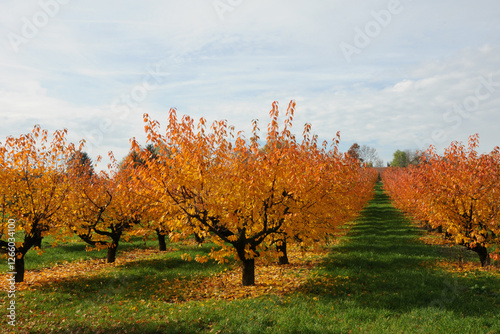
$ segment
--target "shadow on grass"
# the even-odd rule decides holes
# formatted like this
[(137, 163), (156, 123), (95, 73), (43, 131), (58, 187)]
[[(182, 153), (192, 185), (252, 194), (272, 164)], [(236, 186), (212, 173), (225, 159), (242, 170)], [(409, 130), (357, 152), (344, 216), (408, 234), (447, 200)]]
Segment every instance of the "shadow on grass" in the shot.
[(497, 314), (500, 304), (500, 297), (497, 292), (500, 287), (499, 279), (483, 280), (482, 284), (487, 284), (482, 294), (472, 288), (478, 282), (476, 278), (461, 277), (428, 267), (427, 263), (436, 261), (443, 258), (443, 252), (439, 250), (440, 246), (431, 246), (420, 243), (417, 239), (422, 232), (410, 224), (401, 213), (392, 206), (388, 197), (378, 185), (375, 197), (364, 211), (361, 218), (352, 227), (344, 243), (334, 248), (322, 265), (318, 277), (312, 280), (305, 288), (306, 292), (324, 296), (324, 302), (331, 302), (335, 300), (351, 300), (361, 307), (384, 309), (400, 312), (406, 312), (419, 308), (435, 307), (468, 316), (482, 316), (486, 314)]

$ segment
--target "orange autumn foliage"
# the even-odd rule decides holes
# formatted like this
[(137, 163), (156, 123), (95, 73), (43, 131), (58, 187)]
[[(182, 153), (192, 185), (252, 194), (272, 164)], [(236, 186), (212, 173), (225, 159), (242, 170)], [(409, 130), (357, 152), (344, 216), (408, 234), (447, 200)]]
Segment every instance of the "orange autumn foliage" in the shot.
[[(220, 250), (212, 250), (211, 257), (223, 262), (228, 256), (235, 255), (243, 265), (243, 285), (251, 285), (255, 283), (254, 259), (269, 251), (271, 239), (284, 235), (292, 237), (303, 245), (312, 244), (345, 222), (355, 217), (371, 196), (376, 176), (376, 171), (360, 168), (357, 162), (338, 151), (338, 134), (330, 150), (326, 144), (318, 145), (317, 137), (310, 135), (310, 125), (305, 126), (301, 143), (290, 133), (296, 104), (292, 101), (288, 107), (281, 130), (279, 126), (279, 112), (277, 102), (273, 103), (264, 147), (261, 147), (257, 121), (253, 122), (252, 136), (247, 140), (242, 132), (237, 132), (224, 121), (214, 122), (209, 130), (203, 117), (197, 124), (187, 115), (178, 120), (176, 110), (171, 109), (165, 133), (160, 132), (160, 123), (144, 115), (146, 136), (154, 146), (167, 150), (169, 154), (159, 155), (158, 159), (143, 158), (144, 165), (140, 166), (135, 180), (144, 197), (156, 200), (152, 207), (159, 223), (169, 219), (173, 239), (184, 238), (194, 233), (209, 239), (220, 246)], [(133, 141), (133, 149), (144, 154), (137, 142)], [(206, 257), (200, 257), (195, 260), (206, 261)]]
[(426, 157), (419, 166), (409, 167), (402, 169), (392, 168), (387, 170), (383, 175), (385, 186), (398, 208), (409, 213), (417, 219), (426, 222), (433, 228), (442, 227), (452, 241), (478, 253), (482, 265), (488, 265), (490, 258), (489, 249), (498, 247), (500, 242), (500, 151), (498, 147), (488, 154), (481, 154), (477, 153), (478, 141), (478, 134), (469, 138), (468, 148), (457, 142), (452, 143), (445, 151), (443, 156), (439, 156), (432, 147), (427, 150)]
[(5, 252), (7, 248), (8, 233), (7, 224), (10, 218), (15, 221), (15, 231), (25, 233), (21, 240), (16, 239), (16, 252), (15, 270), (17, 283), (24, 280), (24, 256), (32, 248), (40, 245), (43, 237), (50, 234), (58, 241), (65, 235), (64, 218), (64, 208), (68, 203), (68, 197), (70, 189), (65, 171), (66, 163), (75, 150), (74, 145), (67, 142), (66, 137), (66, 130), (57, 131), (53, 134), (51, 142), (47, 131), (35, 126), (31, 133), (22, 135), (18, 138), (8, 137), (4, 144), (0, 144), (0, 206), (1, 210), (0, 233), (0, 247)]
[[(288, 242), (304, 247), (314, 244), (326, 236), (335, 234), (338, 227), (357, 216), (371, 196), (376, 174), (375, 170), (360, 167), (358, 161), (338, 151), (339, 135), (335, 136), (330, 147), (326, 142), (319, 146), (317, 136), (311, 135), (311, 126), (306, 124), (300, 141), (291, 131), (296, 104), (292, 100), (281, 124), (277, 102), (273, 103), (265, 140), (259, 138), (258, 122), (254, 121), (251, 137), (247, 138), (224, 121), (214, 122), (209, 129), (203, 117), (196, 125), (192, 118), (185, 116), (178, 120), (175, 110), (171, 110), (165, 134), (160, 132), (159, 123), (144, 115), (145, 130), (152, 149), (141, 149), (134, 139), (132, 154), (120, 165), (111, 157), (112, 162), (105, 171), (95, 172), (88, 157), (82, 152), (84, 140), (77, 149), (66, 141), (66, 131), (56, 131), (50, 144), (48, 133), (36, 126), (31, 134), (15, 138), (9, 137), (4, 145), (0, 145), (0, 179), (2, 219), (0, 227), (0, 248), (8, 251), (8, 219), (16, 219), (16, 231), (24, 232), (24, 242), (16, 242), (16, 279), (23, 281), (24, 256), (28, 250), (39, 245), (45, 235), (53, 235), (56, 241), (73, 233), (95, 248), (108, 248), (108, 262), (114, 262), (119, 241), (134, 235), (146, 236), (149, 230), (155, 230), (159, 238), (168, 233), (174, 241), (194, 234), (202, 239), (206, 238), (220, 246), (209, 255), (222, 263), (233, 255), (243, 264), (243, 285), (255, 284), (255, 259), (268, 253), (275, 254), (273, 244), (280, 246), (277, 253), (283, 257)], [(209, 257), (198, 255), (195, 260), (203, 262)]]
[(108, 170), (104, 170), (97, 173), (90, 173), (84, 169), (88, 166), (76, 166), (68, 171), (69, 181), (71, 185), (70, 200), (68, 207), (68, 220), (67, 224), (74, 233), (91, 246), (95, 248), (108, 250), (107, 260), (109, 264), (115, 261), (117, 249), (121, 238), (128, 240), (133, 233), (133, 229), (138, 227), (141, 222), (147, 217), (148, 206), (144, 197), (140, 196), (133, 186), (132, 180), (134, 171), (133, 166), (126, 164), (119, 167), (110, 151), (111, 164), (108, 165)]

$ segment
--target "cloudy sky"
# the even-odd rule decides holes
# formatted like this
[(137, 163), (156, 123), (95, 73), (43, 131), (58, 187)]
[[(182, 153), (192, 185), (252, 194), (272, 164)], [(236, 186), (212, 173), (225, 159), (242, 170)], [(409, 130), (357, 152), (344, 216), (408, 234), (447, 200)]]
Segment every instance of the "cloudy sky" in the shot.
[(298, 103), (294, 128), (300, 134), (304, 123), (309, 122), (321, 140), (331, 140), (337, 131), (341, 131), (341, 149), (346, 151), (353, 142), (374, 147), (385, 162), (392, 160), (392, 153), (398, 149), (423, 149), (432, 143), (441, 149), (454, 140), (466, 141), (470, 134), (480, 133), (481, 150), (489, 151), (500, 142), (500, 3), (496, 0), (413, 0), (358, 1), (354, 0), (173, 0), (166, 1), (96, 0), (0, 0), (0, 142), (8, 135), (17, 136), (30, 131), (36, 123), (51, 131), (66, 128), (74, 142), (84, 138), (87, 142), (87, 151), (93, 156), (112, 150), (119, 159), (129, 150), (129, 139), (134, 136), (144, 141), (142, 114), (147, 113), (165, 124), (169, 108), (176, 108), (178, 113), (215, 120), (226, 119), (237, 128), (249, 132), (252, 119), (260, 119), (260, 128), (265, 130), (272, 101), (278, 101), (283, 112), (292, 98)]

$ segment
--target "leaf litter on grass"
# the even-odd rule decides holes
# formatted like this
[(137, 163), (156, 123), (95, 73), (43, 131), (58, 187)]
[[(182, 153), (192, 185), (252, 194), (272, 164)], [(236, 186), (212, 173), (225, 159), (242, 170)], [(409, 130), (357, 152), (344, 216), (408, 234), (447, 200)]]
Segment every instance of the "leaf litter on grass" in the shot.
[[(106, 259), (98, 259), (80, 260), (72, 262), (66, 262), (54, 264), (53, 266), (34, 270), (26, 270), (24, 282), (16, 283), (16, 291), (31, 290), (35, 290), (42, 286), (65, 280), (98, 275), (108, 268), (112, 268), (121, 265), (150, 257), (159, 252), (154, 249), (137, 249), (123, 253), (114, 263), (106, 263)], [(5, 286), (10, 275), (3, 273), (0, 277), (0, 284)]]
[[(483, 272), (500, 278), (500, 261), (492, 261), (493, 263), (488, 266), (482, 267), (479, 261), (465, 258), (461, 255), (455, 258), (445, 259), (441, 259), (437, 261), (427, 261), (421, 264), (426, 267), (439, 268), (451, 273), (455, 273), (466, 276), (471, 273), (479, 272)], [(430, 245), (446, 247), (451, 250), (452, 248), (459, 247), (453, 242), (445, 238), (443, 234), (434, 231), (429, 231), (418, 239), (425, 244)], [(464, 246), (462, 252), (466, 251)]]
[(246, 298), (253, 298), (268, 294), (283, 295), (295, 291), (305, 284), (308, 280), (312, 269), (317, 266), (323, 256), (328, 252), (322, 248), (311, 249), (305, 252), (295, 248), (289, 251), (288, 254), (293, 262), (286, 265), (280, 265), (276, 263), (257, 263), (256, 268), (256, 284), (253, 286), (242, 286), (241, 279), (241, 269), (237, 267), (223, 272), (193, 283), (195, 286), (183, 297), (187, 300), (219, 299), (232, 300)]
[[(187, 302), (193, 300), (199, 301), (207, 299), (226, 300), (232, 300), (246, 298), (252, 298), (268, 294), (283, 295), (297, 290), (308, 282), (311, 272), (320, 262), (328, 252), (327, 248), (321, 246), (305, 250), (291, 246), (288, 253), (292, 264), (280, 265), (265, 259), (256, 259), (256, 286), (242, 286), (241, 279), (241, 267), (235, 266), (209, 276), (201, 276), (187, 279), (183, 277), (159, 281), (155, 289), (156, 293), (153, 298), (171, 303)], [(96, 259), (62, 263), (38, 270), (27, 270), (25, 274), (25, 281), (16, 284), (16, 290), (36, 290), (42, 287), (63, 281), (68, 281), (99, 276), (125, 264), (153, 258), (163, 254), (155, 249), (138, 249), (124, 253), (113, 263), (106, 263), (106, 259)], [(0, 278), (0, 284), (6, 285), (7, 274), (2, 274)]]

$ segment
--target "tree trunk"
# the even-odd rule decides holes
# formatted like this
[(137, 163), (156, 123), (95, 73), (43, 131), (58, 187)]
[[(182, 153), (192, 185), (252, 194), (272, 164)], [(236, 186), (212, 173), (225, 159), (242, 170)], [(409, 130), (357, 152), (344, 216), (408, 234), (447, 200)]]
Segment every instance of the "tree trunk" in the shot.
[(202, 244), (204, 241), (204, 237), (199, 235), (196, 233), (194, 233), (194, 235), (195, 239), (198, 244)]
[(251, 286), (255, 285), (255, 261), (252, 257), (252, 259), (243, 259), (242, 262), (243, 263), (242, 284), (244, 286)]
[(35, 247), (39, 247), (41, 250), (42, 246), (42, 241), (43, 237), (39, 237), (41, 238), (37, 238), (35, 241), (33, 246)]
[[(24, 239), (23, 245), (21, 247), (17, 247), (15, 253), (16, 253), (16, 257), (14, 265), (15, 271), (16, 272), (15, 277), (15, 282), (24, 282), (25, 270), (25, 260), (24, 255), (34, 246), (41, 245), (42, 238), (40, 229), (36, 222), (33, 225), (32, 230), (33, 230), (32, 234), (25, 234)], [(18, 254), (21, 254), (21, 258), (17, 258)]]
[(490, 264), (490, 259), (489, 254), (487, 248), (481, 245), (477, 245), (474, 247), (469, 249), (477, 253), (479, 257), (481, 264), (482, 267), (484, 267)]
[(15, 275), (15, 282), (24, 282), (25, 266), (24, 253), (20, 259), (16, 257), (15, 262), (15, 266), (14, 264), (16, 274)]
[[(242, 264), (242, 286), (251, 286), (255, 285), (255, 258), (247, 259), (245, 255), (246, 255), (245, 248), (246, 242), (240, 242), (236, 244), (233, 244), (237, 252), (238, 257)], [(255, 247), (250, 247), (254, 250), (255, 252)]]
[(279, 256), (279, 263), (280, 265), (289, 264), (289, 260), (287, 254), (287, 242), (286, 238), (283, 238), (280, 242), (279, 240), (276, 246), (277, 250), (277, 251), (284, 254)]
[(166, 236), (159, 231), (158, 230), (156, 231), (159, 244), (159, 250), (161, 251), (165, 251), (167, 250), (166, 241)]
[(117, 250), (118, 248), (118, 244), (113, 242), (109, 247), (108, 249), (107, 256), (107, 263), (114, 263), (116, 259)]

